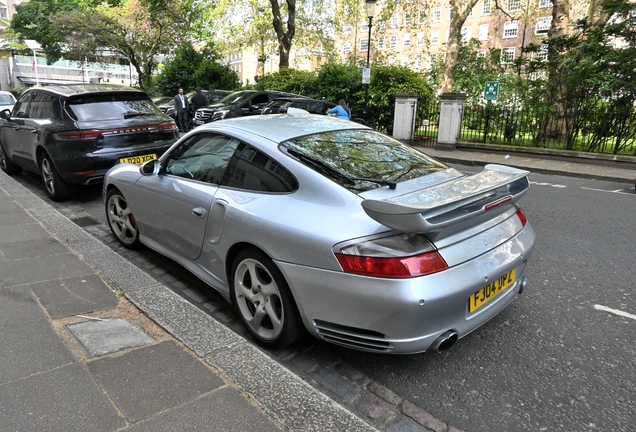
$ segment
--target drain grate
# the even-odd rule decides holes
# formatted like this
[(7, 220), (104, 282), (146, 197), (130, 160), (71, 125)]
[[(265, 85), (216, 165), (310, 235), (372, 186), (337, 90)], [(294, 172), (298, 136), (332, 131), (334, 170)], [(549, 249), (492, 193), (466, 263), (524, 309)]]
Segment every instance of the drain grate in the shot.
[(94, 218), (89, 216), (85, 216), (87, 217), (83, 217), (72, 219), (70, 220), (81, 227), (86, 227), (100, 224), (100, 222)]

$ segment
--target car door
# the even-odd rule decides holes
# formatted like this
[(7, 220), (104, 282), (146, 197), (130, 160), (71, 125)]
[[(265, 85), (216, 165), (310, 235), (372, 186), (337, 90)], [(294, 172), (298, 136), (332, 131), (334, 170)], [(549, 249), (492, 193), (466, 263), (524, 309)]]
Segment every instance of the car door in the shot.
[(3, 147), (13, 162), (23, 166), (28, 162), (29, 158), (24, 149), (21, 139), (21, 132), (24, 125), (24, 120), (27, 116), (29, 105), (33, 92), (27, 92), (22, 94), (14, 106), (10, 119), (2, 121), (2, 141)]
[(222, 135), (202, 132), (193, 136), (171, 152), (162, 162), (162, 169), (159, 175), (145, 176), (138, 181), (136, 186), (139, 208), (134, 209), (140, 232), (163, 247), (192, 261), (199, 257), (206, 234), (206, 225), (210, 216), (210, 207), (226, 168), (240, 141)]
[[(53, 124), (52, 120), (54, 116), (54, 97), (44, 92), (33, 92), (31, 100), (27, 111), (28, 115), (24, 119), (24, 123), (19, 132), (21, 139), (22, 150), (27, 161), (24, 161), (35, 169), (39, 169), (38, 164), (36, 150), (39, 143), (44, 144), (46, 140), (44, 135), (51, 129)], [(54, 150), (47, 147), (47, 151), (55, 163), (57, 159), (57, 155)], [(59, 109), (55, 110), (59, 113)]]
[(242, 115), (261, 115), (263, 108), (272, 100), (267, 93), (260, 93), (251, 97), (247, 103), (242, 107), (241, 112)]

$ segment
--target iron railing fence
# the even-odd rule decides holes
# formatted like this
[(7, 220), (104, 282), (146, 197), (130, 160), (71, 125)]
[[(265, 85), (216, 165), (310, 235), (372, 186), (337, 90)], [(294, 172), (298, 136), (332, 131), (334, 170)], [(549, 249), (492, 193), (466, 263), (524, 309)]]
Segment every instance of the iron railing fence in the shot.
[[(517, 146), (563, 149), (586, 152), (636, 154), (636, 107), (629, 104), (610, 103), (602, 101), (586, 101), (577, 106), (561, 108), (564, 114), (558, 115), (554, 107), (548, 106), (530, 108), (514, 108), (492, 103), (464, 107), (461, 132), (457, 140)], [(439, 101), (418, 105), (414, 136), (414, 141), (420, 141), (419, 145), (433, 146), (438, 136), (439, 114)]]

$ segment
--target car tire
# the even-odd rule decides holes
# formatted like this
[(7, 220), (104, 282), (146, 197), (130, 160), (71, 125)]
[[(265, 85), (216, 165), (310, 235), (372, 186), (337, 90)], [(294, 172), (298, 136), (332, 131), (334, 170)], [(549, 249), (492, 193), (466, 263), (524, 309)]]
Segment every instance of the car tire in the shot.
[(48, 154), (44, 153), (40, 159), (40, 170), (46, 193), (52, 201), (62, 201), (70, 198), (75, 194), (76, 190), (73, 186), (63, 181), (61, 178)]
[(232, 302), (248, 330), (256, 339), (259, 344), (269, 348), (282, 348), (287, 346), (300, 338), (306, 333), (299, 313), (289, 288), (282, 274), (271, 259), (263, 252), (254, 248), (248, 248), (240, 252), (234, 260), (232, 268), (230, 289)]
[(7, 154), (4, 149), (2, 144), (0, 142), (0, 167), (5, 173), (9, 175), (13, 175), (20, 174), (24, 168), (15, 164), (10, 160), (8, 158)]
[(113, 234), (122, 246), (129, 249), (138, 249), (141, 245), (139, 238), (139, 233), (134, 216), (131, 211), (126, 200), (121, 192), (116, 188), (110, 190), (107, 194), (105, 202), (105, 209), (107, 222)]

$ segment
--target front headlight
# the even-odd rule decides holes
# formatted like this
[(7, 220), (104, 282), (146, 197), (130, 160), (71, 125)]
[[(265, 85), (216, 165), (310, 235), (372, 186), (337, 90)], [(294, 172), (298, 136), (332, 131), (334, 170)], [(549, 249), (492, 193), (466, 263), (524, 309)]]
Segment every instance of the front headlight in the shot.
[(212, 117), (212, 120), (219, 120), (224, 119), (226, 115), (230, 110), (217, 110), (219, 111), (215, 111)]

